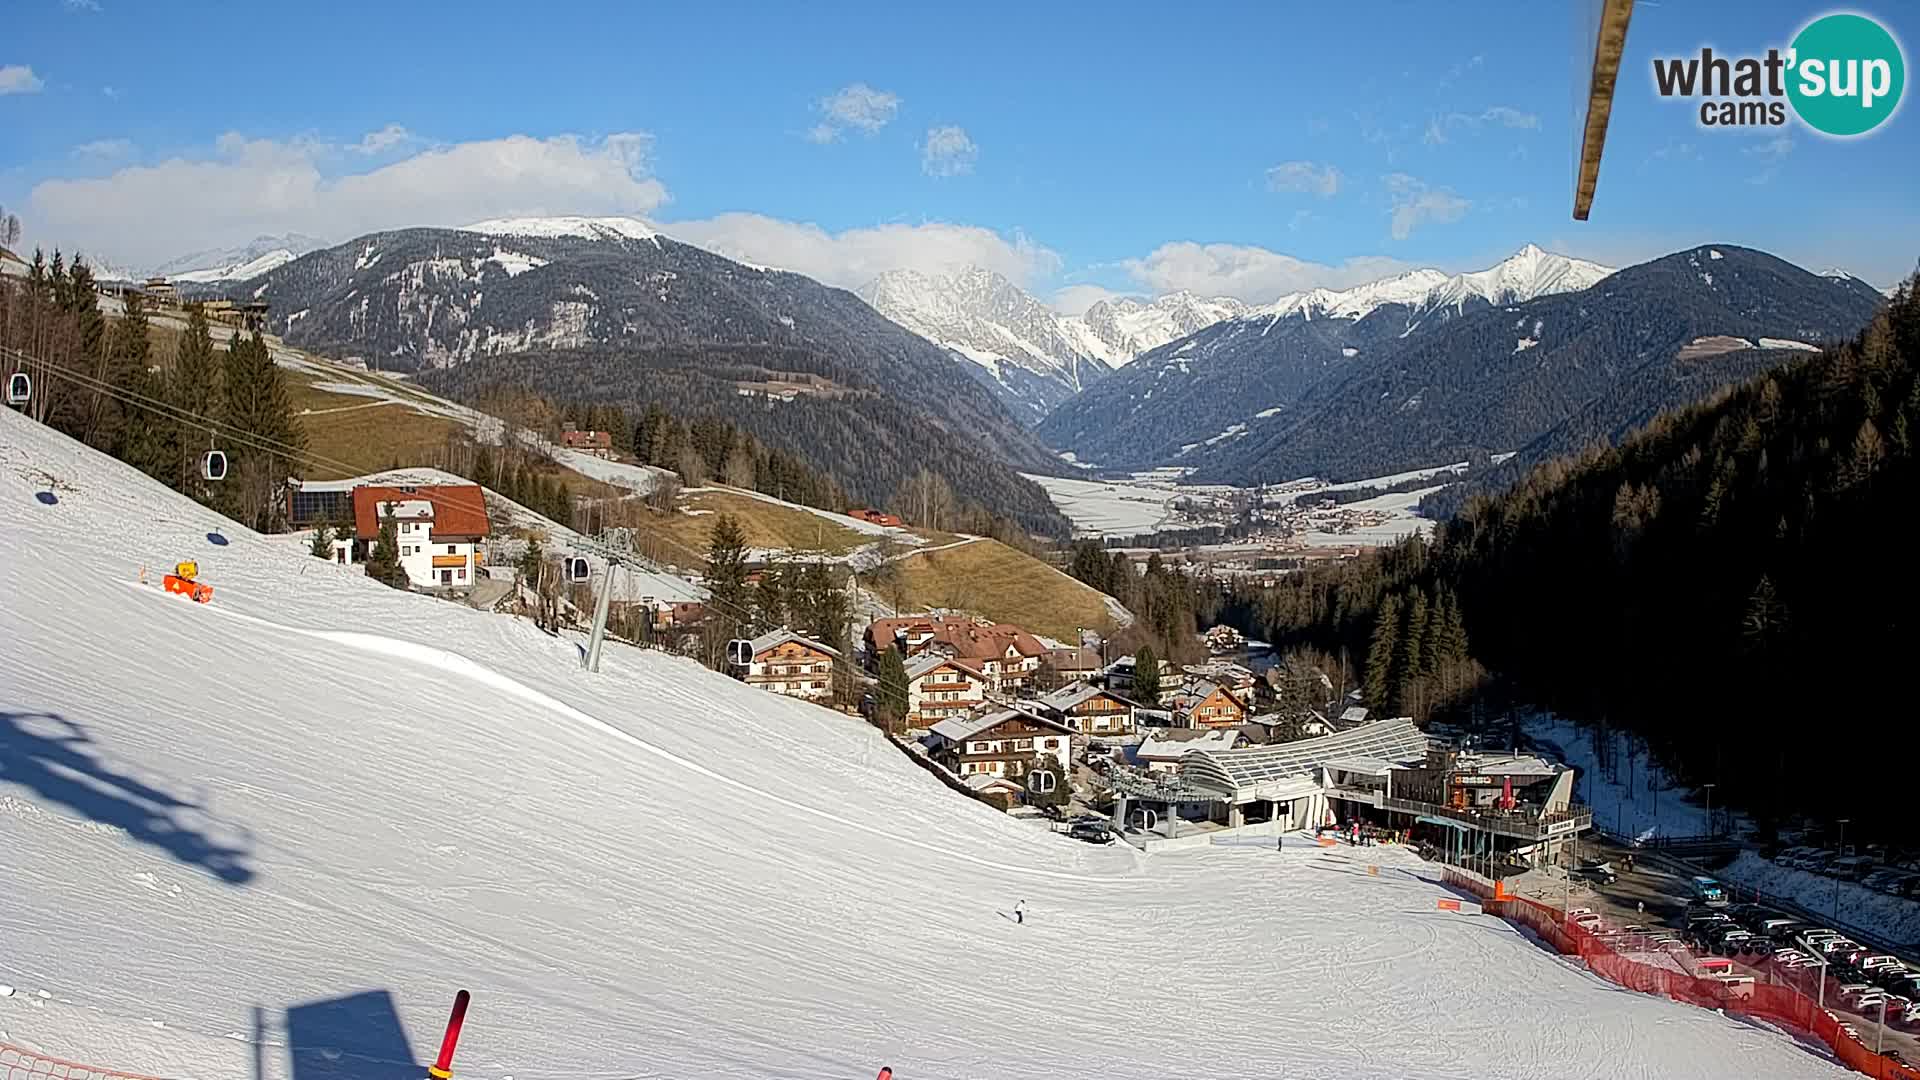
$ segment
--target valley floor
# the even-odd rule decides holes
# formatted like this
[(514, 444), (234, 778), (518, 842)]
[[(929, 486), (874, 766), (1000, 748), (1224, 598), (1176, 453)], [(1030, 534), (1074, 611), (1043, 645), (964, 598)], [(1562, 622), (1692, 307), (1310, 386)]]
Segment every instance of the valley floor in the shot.
[[(1603, 1077), (1774, 1078), (1848, 1075), (1779, 1034), (1615, 987), (1551, 955), (1498, 921), (1435, 910), (1443, 889), (1402, 850), (1236, 847), (1157, 857), (1079, 844), (952, 795), (859, 720), (763, 694), (683, 660), (611, 645), (599, 676), (581, 671), (578, 641), (373, 582), (241, 528), (10, 412), (0, 415), (0, 528), (13, 554), (0, 562), (0, 853), (0, 1042), (164, 1078), (413, 1080), (431, 1058), (454, 991), (475, 994), (455, 1070), (460, 1077), (861, 1078), (888, 1064), (902, 1080), (948, 1077)], [(138, 581), (181, 558), (197, 559), (215, 598), (200, 606)]]

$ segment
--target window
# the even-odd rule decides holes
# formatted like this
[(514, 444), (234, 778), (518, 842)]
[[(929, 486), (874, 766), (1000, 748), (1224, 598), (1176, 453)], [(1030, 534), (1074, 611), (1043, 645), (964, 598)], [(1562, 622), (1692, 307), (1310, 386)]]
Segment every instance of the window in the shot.
[(448, 544), (446, 547), (446, 553), (450, 555), (456, 554), (456, 546), (452, 544)]
[(465, 569), (458, 569), (456, 572), (456, 580), (465, 582), (467, 573)]

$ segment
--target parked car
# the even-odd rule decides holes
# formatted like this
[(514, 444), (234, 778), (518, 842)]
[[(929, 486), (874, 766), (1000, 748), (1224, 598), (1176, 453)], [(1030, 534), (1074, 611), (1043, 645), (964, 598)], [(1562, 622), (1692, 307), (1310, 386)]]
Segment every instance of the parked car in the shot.
[(1867, 856), (1854, 855), (1834, 860), (1825, 868), (1825, 872), (1831, 876), (1850, 881), (1859, 881), (1875, 869), (1874, 860)]
[(1845, 983), (1838, 988), (1838, 997), (1843, 1002), (1848, 1002), (1869, 991), (1875, 989), (1868, 983)]
[(1709, 906), (1716, 907), (1726, 906), (1728, 900), (1724, 887), (1714, 878), (1703, 876), (1696, 876), (1689, 881), (1689, 890), (1693, 898)]
[(1804, 924), (1789, 918), (1774, 917), (1761, 920), (1758, 931), (1777, 941), (1784, 940), (1793, 936), (1804, 928)]
[(1103, 820), (1089, 821), (1084, 820), (1075, 822), (1070, 828), (1068, 835), (1073, 839), (1096, 844), (1112, 844), (1116, 839), (1109, 824)]
[(1617, 881), (1617, 874), (1609, 860), (1583, 860), (1575, 872), (1578, 877), (1601, 884), (1610, 885)]

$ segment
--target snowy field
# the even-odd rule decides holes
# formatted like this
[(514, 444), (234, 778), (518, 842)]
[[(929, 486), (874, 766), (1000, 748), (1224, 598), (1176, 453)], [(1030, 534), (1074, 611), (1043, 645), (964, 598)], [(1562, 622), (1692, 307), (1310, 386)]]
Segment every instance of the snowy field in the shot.
[[(234, 525), (10, 411), (0, 416), (0, 525), (16, 557), (0, 560), (0, 639), (6, 650), (0, 730), (0, 978), (4, 1041), (173, 1080), (417, 1080), (430, 1060), (455, 989), (475, 994), (455, 1070), (462, 1078), (870, 1078), (886, 1064), (902, 1079), (1005, 1077), (1619, 1077), (1759, 1080), (1849, 1075), (1773, 1032), (1604, 983), (1491, 920), (1434, 910), (1443, 891), (1406, 851), (1367, 851), (1385, 869), (1370, 878), (1350, 850), (1225, 848), (1151, 857), (1075, 843), (953, 795), (856, 719), (763, 694), (679, 659), (610, 644), (597, 677), (580, 671), (579, 640), (379, 584)], [(204, 607), (136, 583), (136, 572), (194, 557), (215, 598)], [(1025, 899), (1025, 926), (1004, 914)]]
[(1760, 890), (1769, 895), (1788, 898), (1816, 915), (1838, 919), (1838, 925), (1860, 928), (1886, 939), (1905, 950), (1920, 950), (1920, 902), (1891, 896), (1851, 883), (1814, 873), (1778, 866), (1752, 851), (1743, 851), (1733, 863), (1719, 872), (1721, 879), (1738, 886)]
[(1076, 533), (1091, 536), (1129, 536), (1156, 531), (1172, 514), (1170, 504), (1181, 495), (1177, 490), (1031, 474), (1022, 474), (1042, 487), (1072, 524)]
[(1315, 512), (1309, 515), (1309, 524), (1338, 518), (1341, 511), (1375, 511), (1387, 515), (1383, 521), (1333, 532), (1325, 528), (1310, 528), (1300, 536), (1307, 545), (1319, 547), (1364, 546), (1387, 546), (1415, 533), (1431, 534), (1435, 522), (1418, 514), (1417, 507), (1420, 500), (1441, 488), (1437, 486), (1405, 492), (1390, 493), (1346, 504), (1331, 512)]
[[(1577, 726), (1572, 721), (1547, 712), (1536, 712), (1523, 721), (1523, 730), (1540, 750), (1578, 770), (1574, 798), (1593, 807), (1595, 825), (1625, 836), (1697, 837), (1708, 834), (1706, 806), (1690, 789), (1676, 787), (1650, 759), (1643, 745), (1617, 730), (1611, 733), (1617, 775), (1611, 779), (1598, 769), (1597, 732)], [(1743, 820), (1735, 820), (1736, 833), (1745, 825)], [(1717, 815), (1725, 832), (1725, 815)]]

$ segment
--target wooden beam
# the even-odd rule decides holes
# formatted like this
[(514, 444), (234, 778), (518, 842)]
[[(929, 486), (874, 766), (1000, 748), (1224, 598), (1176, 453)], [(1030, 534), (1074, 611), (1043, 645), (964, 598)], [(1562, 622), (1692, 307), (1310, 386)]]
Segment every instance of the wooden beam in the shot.
[(1598, 173), (1609, 122), (1612, 103), (1634, 0), (1604, 0), (1590, 82), (1588, 107), (1581, 150), (1573, 216), (1577, 220), (1587, 221), (1597, 183)]

